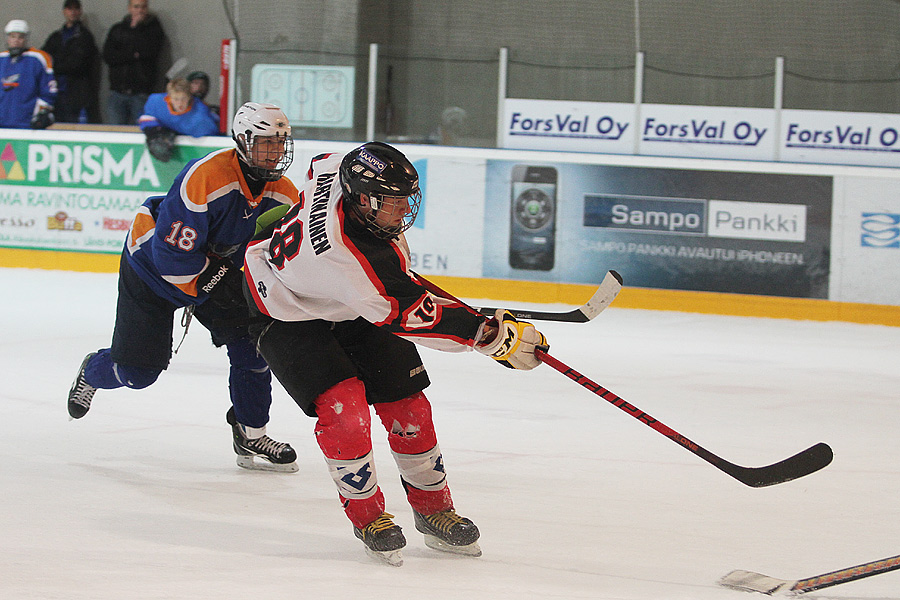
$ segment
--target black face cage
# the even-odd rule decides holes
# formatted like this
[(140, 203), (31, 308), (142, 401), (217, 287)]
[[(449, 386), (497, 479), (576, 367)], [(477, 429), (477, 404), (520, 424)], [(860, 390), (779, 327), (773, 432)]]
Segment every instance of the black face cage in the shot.
[[(367, 228), (377, 237), (384, 239), (396, 238), (412, 226), (418, 214), (422, 197), (421, 190), (417, 188), (414, 193), (407, 197), (409, 210), (398, 225), (378, 225), (375, 220), (379, 214), (383, 214), (385, 204), (383, 198), (400, 198), (404, 197), (387, 194), (376, 195), (375, 193), (368, 195), (370, 201), (371, 209), (363, 217)], [(390, 221), (397, 210), (402, 209), (402, 204), (392, 206), (391, 212), (385, 215)]]
[[(293, 159), (294, 139), (289, 136), (276, 135), (275, 137), (283, 140), (283, 152), (280, 159), (274, 168), (269, 168), (256, 165), (254, 161), (254, 149), (255, 141), (260, 137), (268, 137), (266, 136), (254, 136), (248, 133), (245, 144), (244, 153), (246, 161), (254, 175), (260, 179), (266, 181), (276, 181), (280, 179), (292, 163)], [(258, 161), (264, 161), (268, 159), (277, 157), (279, 153), (273, 146), (269, 146), (269, 150), (265, 153), (256, 157)]]

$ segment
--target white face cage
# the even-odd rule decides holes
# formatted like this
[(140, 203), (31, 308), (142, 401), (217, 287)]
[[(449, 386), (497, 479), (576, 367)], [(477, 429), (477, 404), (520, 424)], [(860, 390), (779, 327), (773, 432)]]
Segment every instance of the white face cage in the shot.
[(293, 139), (291, 135), (291, 127), (285, 114), (276, 105), (248, 102), (241, 106), (235, 115), (232, 126), (232, 136), (236, 144), (238, 153), (242, 160), (250, 169), (253, 175), (263, 180), (274, 181), (282, 177), (293, 160)]
[(292, 163), (294, 143), (293, 138), (277, 134), (273, 136), (249, 135), (245, 141), (239, 135), (238, 146), (238, 151), (255, 176), (266, 181), (275, 181), (281, 178)]

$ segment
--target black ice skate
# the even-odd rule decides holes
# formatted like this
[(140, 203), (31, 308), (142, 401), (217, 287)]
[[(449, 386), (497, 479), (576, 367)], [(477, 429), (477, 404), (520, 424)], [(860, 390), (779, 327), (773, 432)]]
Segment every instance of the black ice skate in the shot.
[(92, 352), (87, 355), (82, 362), (77, 375), (68, 394), (67, 407), (70, 419), (80, 419), (89, 411), (93, 397), (97, 389), (90, 385), (85, 380), (84, 374), (87, 363), (98, 353)]
[(239, 467), (254, 470), (294, 473), (299, 470), (296, 460), (297, 456), (295, 450), (287, 443), (278, 442), (265, 435), (252, 439), (247, 438), (242, 427), (236, 420), (233, 407), (227, 412), (226, 420), (232, 426), (233, 436), (233, 448), (237, 455), (236, 462)]
[(451, 508), (428, 516), (414, 512), (415, 529), (424, 534), (426, 545), (433, 549), (470, 556), (481, 556), (482, 552), (477, 541), (480, 536), (478, 528), (470, 519), (457, 515), (455, 509)]
[(392, 566), (402, 566), (403, 562), (402, 555), (402, 549), (407, 543), (400, 527), (392, 522), (393, 515), (382, 513), (376, 520), (362, 528), (354, 527), (354, 534), (365, 544), (367, 554)]

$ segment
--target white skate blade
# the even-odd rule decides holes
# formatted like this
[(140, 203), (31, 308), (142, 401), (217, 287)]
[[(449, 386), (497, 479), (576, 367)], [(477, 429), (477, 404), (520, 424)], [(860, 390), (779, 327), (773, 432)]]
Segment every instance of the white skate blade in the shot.
[(366, 546), (365, 550), (368, 555), (373, 558), (390, 566), (399, 567), (403, 565), (402, 550), (386, 551), (375, 551)]
[(296, 462), (284, 464), (278, 464), (270, 462), (264, 458), (256, 456), (237, 455), (236, 460), (236, 465), (244, 469), (271, 472), (294, 473), (300, 470)]
[(457, 546), (451, 545), (436, 537), (428, 534), (424, 534), (425, 542), (426, 546), (433, 549), (445, 552), (475, 557), (481, 556), (482, 552), (477, 541), (467, 545), (461, 546)]

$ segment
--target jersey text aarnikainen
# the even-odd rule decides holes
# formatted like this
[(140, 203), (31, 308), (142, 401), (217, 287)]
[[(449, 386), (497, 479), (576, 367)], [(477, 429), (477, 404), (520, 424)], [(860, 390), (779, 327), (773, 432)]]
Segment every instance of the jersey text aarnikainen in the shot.
[(320, 175), (317, 179), (317, 183), (310, 212), (308, 227), (310, 240), (316, 255), (320, 255), (331, 248), (327, 235), (326, 223), (327, 207), (331, 190), (331, 184), (335, 174), (333, 172)]

